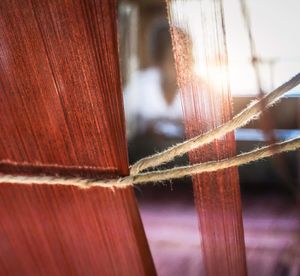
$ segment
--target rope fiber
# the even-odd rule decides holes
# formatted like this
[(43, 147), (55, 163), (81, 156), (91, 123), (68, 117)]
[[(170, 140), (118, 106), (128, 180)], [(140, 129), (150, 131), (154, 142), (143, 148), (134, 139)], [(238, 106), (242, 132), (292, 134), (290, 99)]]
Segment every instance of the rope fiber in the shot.
[[(113, 179), (98, 179), (75, 177), (61, 177), (40, 175), (36, 176), (26, 176), (6, 174), (0, 174), (0, 183), (37, 184), (60, 185), (70, 185), (82, 188), (88, 188), (98, 186), (112, 188), (118, 188), (153, 182), (159, 182), (189, 176), (206, 172), (211, 172), (235, 166), (239, 166), (284, 152), (293, 151), (300, 148), (300, 137), (278, 143), (275, 143), (261, 148), (229, 158), (220, 160), (162, 170), (151, 171), (142, 173), (145, 169), (153, 168), (168, 162), (175, 158), (191, 151), (222, 137), (227, 133), (236, 129), (258, 118), (262, 112), (274, 104), (287, 92), (291, 89), (300, 84), (300, 73), (288, 81), (259, 100), (252, 103), (229, 121), (217, 128), (173, 146), (157, 154), (142, 159), (137, 162), (131, 167), (129, 176)], [(260, 108), (263, 102), (263, 109)]]

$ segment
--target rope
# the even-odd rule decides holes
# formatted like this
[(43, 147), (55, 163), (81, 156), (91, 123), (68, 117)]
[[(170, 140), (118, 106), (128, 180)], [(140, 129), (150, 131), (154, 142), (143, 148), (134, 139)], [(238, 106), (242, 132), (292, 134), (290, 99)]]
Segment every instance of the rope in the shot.
[(249, 123), (252, 120), (258, 119), (262, 112), (274, 104), (288, 91), (300, 84), (300, 73), (299, 73), (288, 81), (259, 100), (252, 103), (229, 121), (222, 125), (204, 134), (195, 137), (173, 146), (161, 152), (137, 161), (131, 168), (131, 175), (135, 175), (144, 170), (152, 167), (156, 167), (165, 163), (169, 162), (175, 158), (211, 142), (216, 139), (220, 138), (226, 134)]
[(82, 188), (89, 188), (97, 186), (109, 188), (123, 188), (139, 184), (143, 184), (153, 182), (159, 182), (167, 180), (176, 179), (197, 174), (208, 172), (212, 172), (245, 164), (261, 159), (272, 156), (272, 155), (284, 152), (292, 151), (300, 148), (300, 137), (257, 149), (250, 152), (244, 153), (231, 158), (192, 165), (184, 166), (171, 169), (161, 170), (144, 173), (140, 173), (134, 176), (129, 176), (116, 179), (105, 180), (74, 177), (70, 178), (46, 176), (21, 176), (5, 174), (0, 174), (0, 183), (7, 183), (30, 184), (67, 185), (76, 186)]
[[(245, 164), (280, 153), (295, 150), (300, 148), (300, 137), (260, 148), (231, 158), (192, 165), (177, 167), (170, 169), (160, 170), (143, 173), (139, 173), (148, 168), (157, 166), (173, 160), (175, 157), (180, 156), (223, 136), (227, 133), (236, 129), (259, 117), (262, 111), (273, 105), (285, 93), (296, 86), (300, 83), (300, 73), (293, 78), (259, 100), (252, 103), (231, 120), (217, 128), (206, 133), (176, 145), (160, 153), (141, 159), (131, 167), (130, 176), (114, 179), (96, 179), (76, 177), (35, 176), (25, 176), (5, 174), (0, 174), (0, 183), (37, 184), (60, 185), (70, 185), (82, 188), (88, 188), (96, 186), (111, 188), (132, 186), (138, 184), (143, 184), (151, 182), (157, 182), (190, 176), (206, 172), (211, 172)], [(264, 104), (264, 109), (260, 109), (262, 101)]]

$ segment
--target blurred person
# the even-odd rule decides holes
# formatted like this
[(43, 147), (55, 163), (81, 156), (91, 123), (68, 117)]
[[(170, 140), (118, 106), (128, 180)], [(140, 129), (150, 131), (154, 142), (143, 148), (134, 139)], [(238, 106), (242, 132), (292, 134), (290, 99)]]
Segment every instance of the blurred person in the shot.
[(182, 116), (182, 111), (179, 93), (177, 88), (176, 73), (173, 55), (171, 38), (168, 21), (158, 21), (154, 26), (150, 34), (149, 47), (151, 58), (153, 62), (152, 66), (136, 72), (131, 78), (124, 91), (126, 120), (127, 126), (127, 134), (130, 140), (139, 135), (152, 133), (160, 135), (180, 137), (183, 135)]

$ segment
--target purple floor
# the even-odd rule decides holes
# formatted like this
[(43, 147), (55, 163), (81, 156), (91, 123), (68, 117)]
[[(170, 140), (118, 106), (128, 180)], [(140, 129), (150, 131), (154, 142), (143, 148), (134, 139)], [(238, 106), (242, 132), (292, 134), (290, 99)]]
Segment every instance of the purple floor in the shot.
[[(282, 276), (286, 275), (293, 276), (300, 276), (300, 208), (296, 204), (292, 204), (290, 200), (284, 200), (274, 197), (271, 198), (262, 198), (248, 199), (243, 201), (243, 213), (246, 245), (247, 261), (249, 276)], [(196, 213), (192, 204), (182, 204), (174, 202), (156, 201), (154, 202), (140, 202), (141, 213), (147, 236), (155, 263), (157, 271), (159, 276), (196, 275), (204, 275), (203, 266), (201, 260), (200, 234), (198, 230)]]

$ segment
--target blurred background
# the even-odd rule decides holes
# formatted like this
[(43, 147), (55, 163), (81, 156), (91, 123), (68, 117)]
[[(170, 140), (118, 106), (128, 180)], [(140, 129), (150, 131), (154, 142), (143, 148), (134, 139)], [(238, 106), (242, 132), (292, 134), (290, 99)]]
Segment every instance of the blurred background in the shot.
[[(119, 29), (120, 55), (130, 164), (143, 157), (161, 150), (184, 139), (184, 132), (180, 99), (178, 93), (171, 41), (164, 0), (119, 0)], [(300, 0), (245, 0), (246, 8), (242, 9), (241, 0), (224, 0), (224, 12), (228, 51), (229, 73), (226, 77), (229, 81), (233, 98), (234, 115), (244, 108), (248, 103), (275, 88), (300, 71), (300, 38), (299, 34), (300, 20)], [(300, 275), (300, 154), (295, 151), (239, 168), (248, 266), (249, 275)], [(201, 239), (198, 229), (198, 223), (193, 201), (192, 183), (189, 179), (135, 188), (146, 233), (157, 269), (158, 275), (200, 275), (203, 271), (201, 260)], [(273, 141), (288, 139), (300, 135), (300, 87), (296, 87), (285, 96), (282, 101), (260, 119), (235, 132), (238, 153), (248, 151)], [(188, 158), (181, 158), (175, 164), (185, 164)], [(202, 69), (195, 64), (195, 71)], [(189, 9), (181, 12), (188, 13)]]

